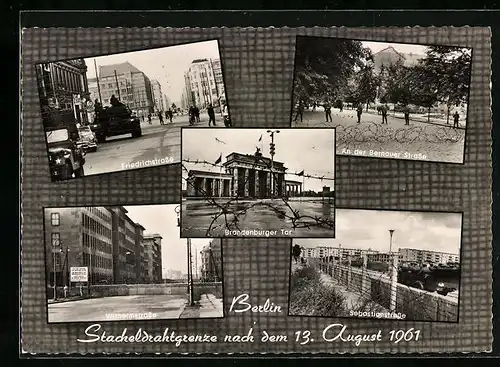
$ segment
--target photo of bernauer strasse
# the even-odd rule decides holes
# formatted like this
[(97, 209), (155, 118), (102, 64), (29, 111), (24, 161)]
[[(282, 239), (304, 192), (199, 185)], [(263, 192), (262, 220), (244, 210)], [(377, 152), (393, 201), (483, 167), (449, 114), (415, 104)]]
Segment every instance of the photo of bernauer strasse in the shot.
[(222, 252), (220, 239), (179, 239), (179, 205), (147, 205), (143, 206), (107, 206), (44, 208), (48, 323), (133, 320), (211, 318), (223, 317), (222, 296)]

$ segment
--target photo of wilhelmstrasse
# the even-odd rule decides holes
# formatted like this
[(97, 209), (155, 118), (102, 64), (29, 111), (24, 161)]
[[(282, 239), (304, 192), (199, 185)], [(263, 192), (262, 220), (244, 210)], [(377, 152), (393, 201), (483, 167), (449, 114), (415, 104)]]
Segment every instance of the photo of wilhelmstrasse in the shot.
[(335, 167), (335, 129), (207, 129), (184, 128), (182, 132), (182, 237), (335, 237), (335, 193), (334, 189)]
[(207, 41), (108, 55), (49, 62), (36, 65), (37, 79), (43, 126), (45, 131), (49, 166), (52, 181), (62, 181), (85, 176), (125, 170), (137, 169), (180, 162), (180, 127), (185, 126), (231, 126), (225, 91), (221, 59), (217, 40)]
[(222, 251), (220, 240), (201, 239), (197, 240), (181, 239), (179, 235), (180, 209), (179, 205), (147, 205), (139, 206), (50, 207), (44, 209), (44, 224), (46, 263), (47, 321), (51, 323), (206, 318), (223, 318)]
[(409, 44), (357, 40), (352, 39), (297, 36), (291, 120), (292, 127), (335, 127), (337, 132), (337, 154), (382, 158), (463, 163), (468, 113), (472, 58), (472, 48), (456, 46)]
[(348, 209), (337, 209), (337, 237), (333, 239), (297, 239), (293, 241), (291, 252), (291, 268), (289, 314), (299, 316), (342, 317), (447, 322), (458, 323), (461, 264), (460, 252), (461, 240), (462, 213), (412, 212)]

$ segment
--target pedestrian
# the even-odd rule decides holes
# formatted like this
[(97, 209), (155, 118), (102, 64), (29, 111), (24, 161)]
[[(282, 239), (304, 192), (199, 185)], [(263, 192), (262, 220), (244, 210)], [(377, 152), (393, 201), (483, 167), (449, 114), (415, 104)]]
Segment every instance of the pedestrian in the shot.
[(198, 122), (199, 124), (200, 120), (200, 111), (198, 107), (196, 105), (194, 108), (194, 112), (196, 120), (196, 122)]
[(408, 105), (405, 106), (403, 112), (404, 110), (405, 125), (409, 125), (410, 117), (410, 111)]
[(167, 116), (169, 119), (170, 123), (172, 123), (173, 113), (170, 107), (167, 112)]
[(343, 102), (341, 99), (339, 102), (339, 111), (342, 112), (343, 110)]
[(454, 128), (458, 128), (459, 126), (459, 116), (458, 111), (455, 111), (454, 115), (453, 116), (454, 122), (453, 126)]
[(317, 105), (316, 101), (314, 101), (313, 104), (312, 108), (312, 112), (315, 112)]
[(303, 112), (304, 108), (303, 103), (304, 102), (300, 101), (299, 102), (296, 109), (296, 113), (294, 121), (298, 121), (297, 120), (300, 115), (300, 121), (303, 122)]
[(361, 118), (363, 111), (363, 107), (361, 102), (360, 102), (357, 107), (357, 123), (360, 123), (361, 122)]
[(212, 122), (214, 126), (216, 126), (215, 119), (215, 112), (212, 104), (209, 104), (208, 109), (207, 107), (207, 111), (209, 118), (209, 122), (208, 124), (210, 127)]
[(151, 113), (148, 113), (148, 120), (149, 124), (152, 124), (152, 117)]
[(386, 105), (382, 105), (381, 108), (382, 120), (382, 124), (388, 124), (387, 118), (388, 110), (388, 106)]
[(188, 113), (189, 119), (189, 125), (194, 125), (195, 119), (195, 111), (193, 106), (190, 106), (189, 109)]
[(160, 125), (164, 125), (163, 112), (164, 111), (160, 111), (158, 112), (158, 116), (160, 123)]
[(331, 109), (332, 107), (329, 101), (327, 100), (324, 104), (323, 106), (324, 108), (326, 120), (326, 122), (332, 122)]

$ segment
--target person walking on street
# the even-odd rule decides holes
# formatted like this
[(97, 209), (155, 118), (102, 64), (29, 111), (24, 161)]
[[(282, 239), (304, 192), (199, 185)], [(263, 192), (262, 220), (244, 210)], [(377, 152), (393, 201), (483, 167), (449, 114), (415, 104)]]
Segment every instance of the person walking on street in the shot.
[(167, 113), (170, 123), (172, 123), (173, 114), (171, 108), (169, 108), (167, 112)]
[(332, 122), (331, 109), (332, 107), (329, 101), (327, 100), (324, 104), (323, 106), (324, 108), (326, 120), (326, 122)]
[(189, 125), (194, 125), (195, 119), (195, 114), (194, 107), (190, 105), (188, 113), (189, 119)]
[(314, 101), (312, 107), (312, 112), (315, 112), (317, 105), (316, 101)]
[(296, 122), (299, 116), (300, 116), (300, 121), (303, 122), (303, 113), (304, 107), (302, 101), (299, 101), (296, 111), (296, 113), (294, 121)]
[(163, 112), (164, 111), (160, 111), (158, 112), (158, 116), (160, 124), (160, 125), (164, 125)]
[(410, 117), (410, 111), (408, 106), (407, 104), (404, 108), (404, 115), (405, 121), (405, 125), (409, 125)]
[(363, 107), (361, 102), (360, 102), (357, 107), (357, 123), (361, 123), (361, 118), (363, 111)]
[(341, 99), (339, 102), (339, 111), (342, 112), (343, 110), (343, 102)]
[(148, 113), (148, 120), (149, 124), (152, 124), (152, 118), (151, 113)]
[(388, 110), (388, 106), (386, 105), (382, 105), (381, 108), (382, 120), (382, 124), (388, 124), (387, 116)]
[(196, 121), (197, 122), (199, 123), (200, 121), (200, 111), (198, 107), (196, 105), (194, 108), (194, 113)]
[(453, 126), (454, 128), (458, 128), (459, 126), (459, 116), (458, 111), (455, 111), (454, 115), (453, 116), (454, 122)]
[(209, 122), (208, 124), (210, 127), (212, 122), (214, 127), (215, 125), (216, 127), (215, 118), (215, 112), (213, 107), (210, 103), (207, 109), (207, 111), (209, 118)]

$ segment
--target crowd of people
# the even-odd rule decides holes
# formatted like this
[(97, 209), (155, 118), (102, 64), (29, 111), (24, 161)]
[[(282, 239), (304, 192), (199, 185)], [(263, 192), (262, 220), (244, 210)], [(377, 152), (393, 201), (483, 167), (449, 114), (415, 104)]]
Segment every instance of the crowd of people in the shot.
[[(322, 107), (325, 115), (325, 122), (332, 122), (332, 108), (338, 108), (339, 112), (343, 112), (344, 108), (344, 102), (340, 100), (333, 103), (329, 100), (327, 100), (322, 104), (315, 102), (314, 100), (310, 106), (312, 112), (316, 112), (316, 108)], [(358, 103), (347, 103), (346, 107), (356, 111), (357, 122), (358, 124), (362, 122), (362, 118), (364, 111), (364, 104), (360, 102)], [(377, 106), (376, 111), (382, 118), (381, 124), (388, 124), (388, 113), (391, 109), (386, 102)], [(297, 122), (300, 118), (300, 122), (303, 122), (304, 112), (306, 105), (303, 101), (299, 101), (295, 107), (295, 114), (292, 121)], [(410, 116), (411, 112), (410, 108), (407, 104), (402, 107), (401, 111), (403, 114), (406, 127), (410, 124)], [(460, 115), (457, 110), (452, 115), (454, 128), (459, 128)]]

